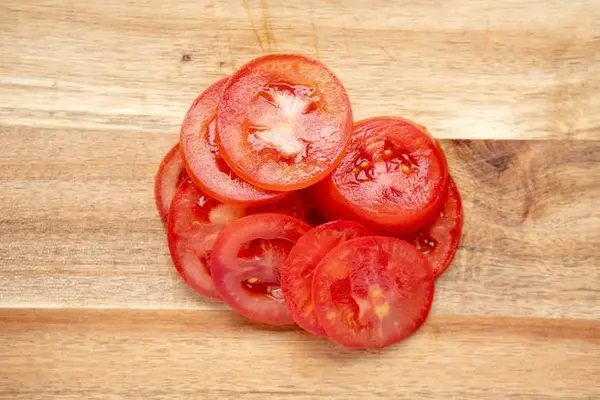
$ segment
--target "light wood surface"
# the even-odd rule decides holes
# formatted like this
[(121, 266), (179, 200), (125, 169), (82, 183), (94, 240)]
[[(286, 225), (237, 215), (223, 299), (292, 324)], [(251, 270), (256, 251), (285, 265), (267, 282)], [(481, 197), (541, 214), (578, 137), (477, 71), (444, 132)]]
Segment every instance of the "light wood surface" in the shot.
[[(0, 15), (0, 399), (372, 399), (600, 399), (600, 347), (600, 1), (372, 1), (191, 1), (133, 1), (3, 0)], [(265, 51), (299, 51), (322, 59), (340, 76), (350, 93), (357, 119), (380, 114), (402, 115), (425, 124), (442, 142), (464, 199), (465, 225), (462, 246), (450, 270), (439, 281), (432, 315), (422, 330), (410, 340), (381, 352), (351, 352), (298, 331), (269, 329), (232, 316), (221, 304), (200, 299), (184, 286), (170, 265), (162, 224), (154, 208), (152, 182), (158, 162), (178, 137), (178, 127), (190, 103), (205, 86)]]

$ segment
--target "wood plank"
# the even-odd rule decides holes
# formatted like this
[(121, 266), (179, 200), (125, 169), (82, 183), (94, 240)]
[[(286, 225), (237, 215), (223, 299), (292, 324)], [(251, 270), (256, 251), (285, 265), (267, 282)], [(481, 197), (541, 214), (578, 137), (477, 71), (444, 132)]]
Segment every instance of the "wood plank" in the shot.
[(501, 318), (456, 316), (432, 317), (420, 332), (404, 343), (381, 352), (353, 352), (342, 349), (332, 343), (298, 331), (272, 329), (251, 324), (221, 311), (160, 312), (79, 310), (1, 310), (0, 315), (0, 347), (3, 355), (0, 373), (0, 398), (13, 400), (46, 399), (118, 399), (127, 398), (160, 399), (232, 399), (255, 400), (268, 398), (313, 400), (320, 399), (345, 400), (349, 398), (390, 399), (476, 399), (484, 400), (531, 399), (542, 400), (561, 399), (596, 400), (600, 395), (597, 378), (600, 373), (600, 321), (523, 318)]
[[(223, 309), (222, 305), (200, 299), (186, 288), (171, 267), (162, 226), (153, 205), (153, 175), (161, 157), (175, 139), (175, 135), (84, 130), (76, 130), (0, 129), (1, 158), (3, 167), (0, 171), (0, 276), (12, 284), (0, 286), (2, 307), (101, 308), (187, 309)], [(462, 246), (450, 270), (439, 282), (434, 312), (440, 314), (555, 317), (600, 319), (600, 229), (600, 211), (597, 206), (600, 190), (600, 141), (444, 141), (451, 169), (463, 193), (466, 219)]]
[(447, 138), (548, 139), (600, 139), (600, 74), (600, 3), (592, 0), (511, 0), (502, 2), (453, 0), (449, 1), (373, 1), (366, 8), (363, 0), (335, 1), (202, 0), (104, 0), (93, 3), (51, 0), (5, 0), (0, 15), (0, 53), (0, 125), (158, 132), (176, 132), (187, 107), (204, 87), (257, 55), (269, 51), (302, 52), (322, 59), (341, 77), (353, 101), (357, 119), (380, 114), (399, 114), (426, 122), (438, 136)]

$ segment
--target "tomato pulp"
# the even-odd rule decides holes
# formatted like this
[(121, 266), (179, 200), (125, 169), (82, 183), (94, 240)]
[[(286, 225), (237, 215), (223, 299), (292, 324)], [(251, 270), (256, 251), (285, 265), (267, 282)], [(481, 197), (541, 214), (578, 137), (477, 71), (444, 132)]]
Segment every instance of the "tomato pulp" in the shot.
[(355, 222), (338, 220), (315, 227), (299, 239), (290, 252), (281, 271), (281, 286), (285, 301), (295, 322), (304, 329), (311, 333), (324, 336), (325, 332), (318, 322), (314, 309), (312, 298), (312, 286), (314, 270), (327, 253), (343, 242), (363, 236), (367, 236), (372, 234), (369, 229)]
[(356, 124), (350, 145), (340, 164), (331, 175), (313, 189), (323, 211), (329, 219), (345, 218), (358, 221), (377, 231), (388, 234), (404, 234), (412, 232), (435, 219), (443, 203), (448, 183), (448, 173), (445, 157), (440, 147), (420, 126), (401, 118), (379, 117), (362, 121)]
[(294, 323), (287, 308), (281, 291), (279, 271), (292, 247), (297, 240), (310, 229), (309, 225), (296, 218), (282, 214), (265, 213), (247, 216), (236, 221), (224, 229), (219, 235), (213, 246), (211, 257), (211, 264), (215, 285), (223, 300), (233, 309), (245, 317), (259, 322), (277, 325), (286, 325)]
[(343, 85), (335, 75), (320, 62), (301, 55), (285, 54), (271, 54), (254, 59), (232, 75), (225, 88), (218, 106), (217, 128), (219, 148), (228, 165), (243, 179), (259, 187), (270, 190), (289, 191), (307, 187), (327, 176), (339, 162), (349, 142), (352, 126), (352, 114), (349, 100)]
[(217, 136), (216, 121), (217, 107), (228, 78), (224, 78), (210, 86), (196, 99), (187, 113), (182, 125), (180, 139), (185, 166), (192, 180), (207, 194), (213, 198), (226, 203), (245, 205), (258, 205), (273, 202), (284, 197), (286, 193), (269, 191), (258, 188), (239, 178), (231, 169), (222, 157), (217, 145)]
[(328, 336), (338, 343), (350, 348), (381, 348), (407, 337), (416, 331), (426, 319), (432, 304), (434, 289), (434, 275), (428, 260), (410, 244), (399, 239), (380, 236), (367, 236), (342, 243), (327, 254), (318, 265), (314, 273), (313, 284), (313, 300), (318, 321)]
[(170, 205), (180, 183), (188, 177), (184, 170), (179, 145), (177, 144), (165, 155), (159, 166), (155, 179), (154, 193), (156, 206), (163, 222), (166, 224)]

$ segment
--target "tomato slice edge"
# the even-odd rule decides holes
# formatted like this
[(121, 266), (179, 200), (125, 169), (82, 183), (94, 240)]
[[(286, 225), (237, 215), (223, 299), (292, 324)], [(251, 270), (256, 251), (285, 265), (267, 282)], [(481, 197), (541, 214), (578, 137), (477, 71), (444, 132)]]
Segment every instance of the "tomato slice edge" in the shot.
[[(155, 205), (164, 224), (166, 224), (171, 203), (177, 192), (177, 188), (186, 177), (186, 172), (183, 166), (179, 143), (177, 143), (164, 155), (155, 174), (154, 185), (154, 193)], [(168, 189), (170, 193), (164, 193)], [(172, 180), (175, 180), (171, 186)], [(164, 185), (170, 185), (170, 188)], [(166, 195), (171, 198), (165, 198)]]
[[(175, 224), (182, 213), (186, 214), (192, 212), (187, 210), (179, 211), (180, 203), (185, 201), (185, 197), (192, 195), (196, 198), (196, 194), (202, 195), (189, 178), (180, 185), (177, 193), (171, 204), (167, 226), (167, 237), (169, 250), (173, 265), (181, 278), (194, 290), (198, 293), (206, 297), (217, 300), (221, 300), (221, 297), (214, 287), (211, 275), (207, 271), (208, 266), (204, 265), (200, 265), (201, 261), (197, 259), (198, 255), (194, 253), (195, 261), (199, 265), (184, 265), (184, 258), (185, 254), (181, 254), (179, 246), (181, 240), (186, 241), (190, 239), (175, 233)], [(190, 267), (197, 269), (193, 273), (189, 271)]]
[(441, 222), (444, 226), (449, 226), (448, 234), (451, 238), (450, 242), (446, 244), (448, 249), (443, 258), (438, 257), (438, 254), (429, 255), (424, 253), (430, 261), (437, 279), (447, 271), (455, 256), (460, 246), (463, 224), (463, 211), (462, 200), (459, 189), (452, 177), (450, 177), (448, 189), (448, 194), (441, 211), (445, 215), (437, 217), (433, 222), (410, 235), (400, 238), (414, 244), (419, 249), (418, 243), (420, 235), (425, 234), (427, 238), (437, 241), (436, 245), (439, 249), (439, 238), (433, 237), (430, 231), (439, 225), (440, 219), (448, 217), (448, 212), (449, 202), (454, 202), (455, 204), (450, 206), (454, 208), (455, 214), (449, 216), (450, 221), (446, 222)]

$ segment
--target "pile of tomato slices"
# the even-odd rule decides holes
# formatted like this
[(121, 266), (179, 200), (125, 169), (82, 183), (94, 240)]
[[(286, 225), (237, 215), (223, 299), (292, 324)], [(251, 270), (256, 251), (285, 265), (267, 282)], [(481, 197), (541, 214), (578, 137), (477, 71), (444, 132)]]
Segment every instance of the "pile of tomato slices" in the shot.
[(446, 158), (438, 142), (420, 125), (400, 117), (376, 117), (354, 123), (349, 98), (340, 80), (323, 63), (298, 54), (271, 54), (254, 59), (233, 74), (212, 84), (193, 102), (182, 123), (180, 141), (165, 155), (155, 179), (155, 202), (168, 231), (168, 244), (174, 267), (186, 283), (200, 295), (224, 302), (234, 311), (254, 321), (276, 325), (296, 325), (313, 334), (329, 338), (348, 348), (383, 348), (415, 333), (427, 318), (433, 301), (435, 280), (448, 268), (457, 250), (462, 228), (462, 205), (458, 188), (449, 174)]

